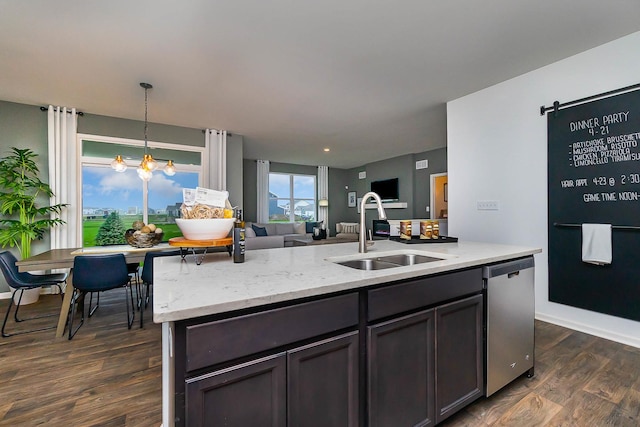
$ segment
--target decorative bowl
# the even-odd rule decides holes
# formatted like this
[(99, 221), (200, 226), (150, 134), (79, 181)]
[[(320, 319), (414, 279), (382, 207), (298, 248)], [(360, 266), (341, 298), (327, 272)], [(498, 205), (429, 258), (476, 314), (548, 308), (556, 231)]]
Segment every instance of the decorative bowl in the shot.
[(138, 248), (146, 248), (154, 246), (162, 241), (164, 233), (141, 233), (135, 234), (136, 230), (134, 229), (128, 229), (125, 233), (125, 239), (129, 245)]
[(196, 219), (190, 219), (176, 218), (176, 222), (184, 237), (189, 240), (210, 240), (219, 239), (227, 237), (233, 226), (235, 219), (231, 218)]

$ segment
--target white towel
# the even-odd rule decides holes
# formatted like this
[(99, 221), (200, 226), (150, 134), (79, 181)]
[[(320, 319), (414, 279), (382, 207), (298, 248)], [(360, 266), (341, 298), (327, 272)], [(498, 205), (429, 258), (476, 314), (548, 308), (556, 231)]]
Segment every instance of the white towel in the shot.
[(612, 258), (612, 253), (611, 232), (612, 228), (611, 224), (582, 224), (582, 262), (591, 263), (599, 265), (611, 264)]

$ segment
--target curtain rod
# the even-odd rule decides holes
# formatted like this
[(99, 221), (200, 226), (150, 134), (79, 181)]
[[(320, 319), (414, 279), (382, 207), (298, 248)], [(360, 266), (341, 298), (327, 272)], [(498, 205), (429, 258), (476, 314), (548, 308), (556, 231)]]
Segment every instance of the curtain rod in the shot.
[(547, 111), (554, 110), (556, 113), (560, 107), (561, 108), (586, 102), (592, 100), (624, 92), (629, 91), (640, 88), (640, 83), (636, 84), (622, 88), (613, 90), (599, 94), (564, 103), (559, 103), (559, 101), (555, 101), (551, 107), (545, 107), (544, 105), (540, 107), (540, 115), (543, 116)]
[[(583, 226), (581, 224), (561, 223), (554, 223), (553, 225), (557, 227), (570, 227), (575, 228)], [(612, 225), (613, 230), (614, 229), (635, 230), (640, 230), (640, 226), (622, 226)]]
[[(48, 111), (48, 107), (41, 106), (40, 109), (42, 111)], [(84, 113), (81, 111), (76, 111), (76, 114), (80, 116), (84, 116)], [(67, 113), (71, 114), (71, 111), (67, 111)]]
[[(227, 131), (227, 136), (232, 137), (233, 135), (232, 133), (228, 132)], [(222, 132), (217, 130), (216, 129), (216, 134), (220, 134)], [(204, 129), (203, 128), (202, 133), (206, 133), (206, 130)]]

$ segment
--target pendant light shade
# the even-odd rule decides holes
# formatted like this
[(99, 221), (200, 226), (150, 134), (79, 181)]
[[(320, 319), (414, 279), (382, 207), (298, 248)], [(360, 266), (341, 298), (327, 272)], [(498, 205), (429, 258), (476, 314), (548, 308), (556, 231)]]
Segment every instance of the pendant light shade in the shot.
[(115, 159), (111, 162), (111, 167), (117, 172), (123, 172), (127, 169), (127, 165), (125, 161), (123, 159), (121, 155), (117, 155)]
[[(142, 82), (140, 85), (145, 91), (145, 106), (144, 129), (144, 152), (142, 160), (137, 169), (138, 176), (144, 181), (149, 181), (153, 175), (153, 171), (158, 168), (158, 163), (148, 151), (148, 137), (147, 133), (148, 129), (148, 90), (154, 88), (151, 84)], [(111, 163), (111, 167), (118, 172), (123, 172), (127, 169), (127, 165), (121, 155), (117, 155), (115, 159)], [(167, 165), (163, 168), (163, 172), (167, 175), (172, 176), (176, 174), (176, 169), (172, 160), (168, 160)]]

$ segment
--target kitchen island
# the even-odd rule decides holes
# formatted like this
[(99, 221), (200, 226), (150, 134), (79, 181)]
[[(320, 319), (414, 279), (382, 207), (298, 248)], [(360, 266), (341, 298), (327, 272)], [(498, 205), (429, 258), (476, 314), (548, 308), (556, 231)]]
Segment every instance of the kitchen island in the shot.
[[(215, 425), (215, 417), (236, 418), (247, 425), (406, 425), (434, 425), (482, 395), (483, 299), (481, 266), (538, 254), (541, 249), (469, 242), (410, 245), (389, 241), (376, 241), (367, 254), (357, 254), (357, 243), (249, 251), (243, 264), (234, 264), (226, 254), (208, 254), (200, 266), (188, 257), (185, 263), (178, 257), (158, 259), (154, 266), (154, 322), (163, 323), (163, 426)], [(379, 257), (400, 252), (428, 256), (439, 259), (425, 263), (363, 272), (337, 263), (354, 259)]]

